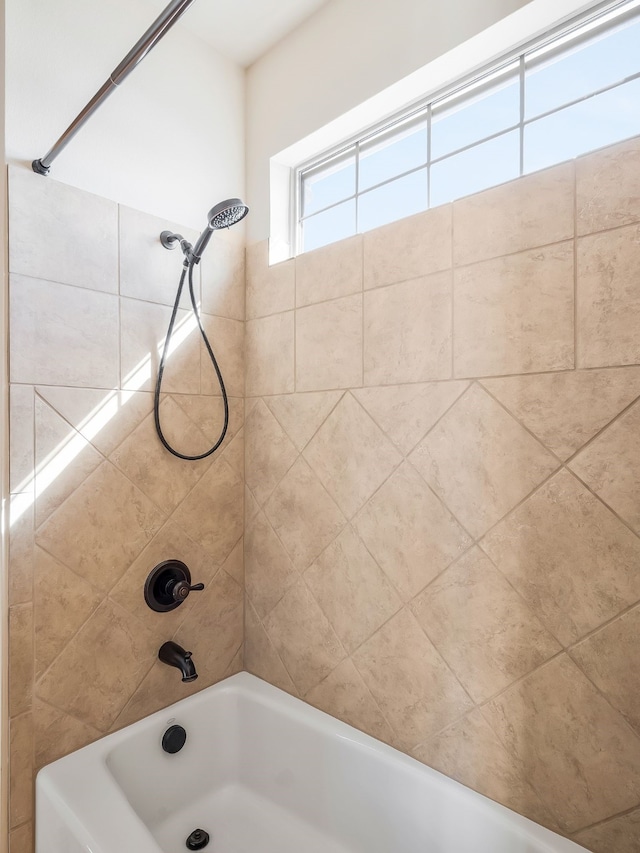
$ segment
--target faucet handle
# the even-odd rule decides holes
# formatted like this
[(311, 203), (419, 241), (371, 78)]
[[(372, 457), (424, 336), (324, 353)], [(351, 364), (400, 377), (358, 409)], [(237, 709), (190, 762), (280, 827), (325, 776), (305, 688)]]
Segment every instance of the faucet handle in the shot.
[(187, 580), (180, 580), (175, 583), (171, 592), (172, 596), (176, 602), (181, 602), (186, 599), (190, 592), (195, 591), (201, 591), (205, 588), (203, 583), (199, 583), (191, 586)]

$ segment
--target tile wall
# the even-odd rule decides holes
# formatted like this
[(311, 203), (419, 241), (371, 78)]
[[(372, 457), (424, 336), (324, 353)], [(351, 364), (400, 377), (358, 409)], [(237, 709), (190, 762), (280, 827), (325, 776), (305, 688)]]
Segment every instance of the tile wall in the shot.
[(268, 268), (265, 243), (247, 249), (245, 558), (246, 562), (245, 668), (598, 853), (632, 853), (640, 848), (640, 678), (637, 664), (640, 615), (640, 141), (634, 140)]
[[(164, 339), (181, 267), (181, 254), (164, 251), (158, 240), (160, 230), (175, 228), (192, 240), (190, 231), (15, 167), (10, 170), (10, 332), (12, 522), (10, 540), (10, 625), (11, 853), (27, 853), (32, 849), (33, 779), (40, 766), (243, 668), (244, 248), (240, 232), (217, 233), (196, 277), (198, 292), (202, 283), (203, 320), (218, 353), (230, 397), (230, 430), (221, 453), (199, 463), (185, 463), (168, 455), (155, 436), (151, 406), (159, 342)], [(165, 433), (183, 453), (202, 453), (218, 434), (223, 406), (197, 333), (186, 323), (182, 343), (167, 363), (161, 412)], [(141, 595), (146, 575), (158, 562), (171, 558), (182, 559), (206, 588), (170, 614), (156, 614), (147, 607)], [(192, 685), (182, 684), (179, 672), (156, 661), (158, 647), (171, 637), (193, 652), (200, 678)], [(179, 322), (189, 315), (181, 308)]]

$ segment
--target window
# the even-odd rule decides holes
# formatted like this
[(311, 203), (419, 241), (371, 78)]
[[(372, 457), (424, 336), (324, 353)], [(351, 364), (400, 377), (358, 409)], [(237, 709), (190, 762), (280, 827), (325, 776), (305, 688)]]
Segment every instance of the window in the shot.
[(521, 176), (640, 133), (640, 0), (628, 0), (585, 15), (550, 36), (526, 46), (468, 80), (435, 95), (354, 140), (296, 169), (295, 253), (310, 250)]

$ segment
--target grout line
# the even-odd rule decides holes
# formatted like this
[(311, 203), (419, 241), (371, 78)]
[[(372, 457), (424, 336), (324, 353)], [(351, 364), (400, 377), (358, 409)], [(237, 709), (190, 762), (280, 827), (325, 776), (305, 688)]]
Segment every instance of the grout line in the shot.
[(619, 819), (630, 815), (637, 811), (640, 807), (640, 801), (630, 808), (622, 811), (574, 831), (570, 837), (571, 839), (575, 839), (582, 833), (596, 828), (605, 826)]

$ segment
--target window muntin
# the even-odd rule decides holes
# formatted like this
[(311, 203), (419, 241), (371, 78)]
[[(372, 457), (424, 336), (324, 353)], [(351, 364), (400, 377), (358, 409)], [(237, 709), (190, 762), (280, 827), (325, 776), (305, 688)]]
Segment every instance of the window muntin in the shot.
[(297, 170), (297, 214), (296, 252), (306, 251), (461, 197), (640, 133), (640, 0), (626, 0), (573, 23), (551, 39), (531, 45), (465, 83), (364, 134), (362, 138)]

